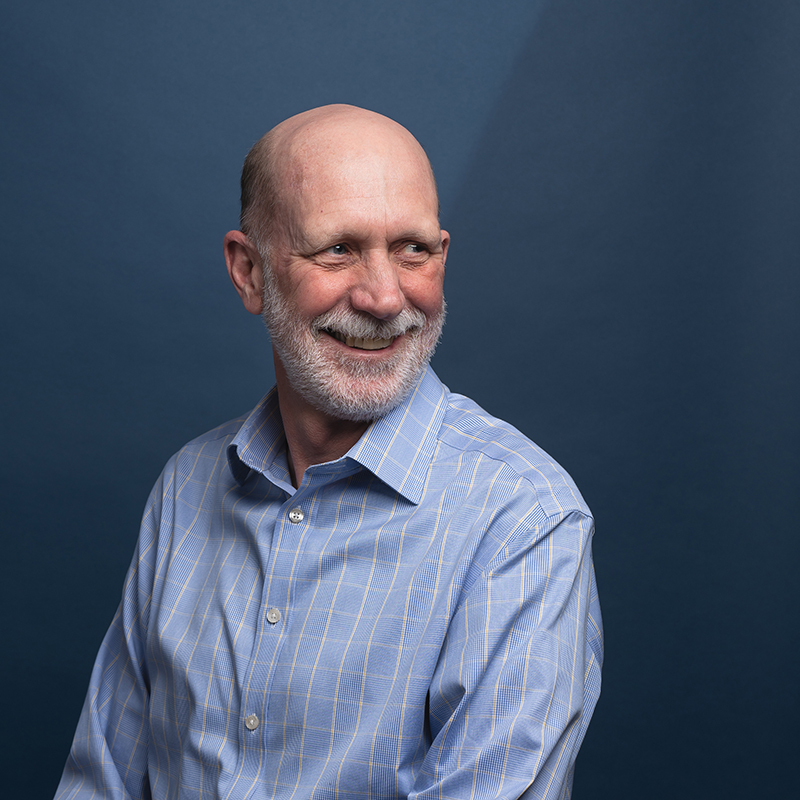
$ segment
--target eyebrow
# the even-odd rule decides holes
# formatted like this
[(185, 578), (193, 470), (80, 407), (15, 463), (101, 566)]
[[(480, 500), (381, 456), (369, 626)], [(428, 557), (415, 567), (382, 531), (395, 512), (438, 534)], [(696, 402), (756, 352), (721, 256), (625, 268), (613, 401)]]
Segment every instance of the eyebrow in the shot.
[[(370, 236), (366, 237), (355, 228), (342, 228), (323, 235), (313, 237), (314, 241), (308, 236), (303, 236), (304, 241), (310, 246), (314, 247), (329, 246), (340, 242), (359, 241)], [(441, 232), (438, 228), (434, 234), (429, 234), (418, 229), (409, 229), (392, 238), (390, 242), (417, 241), (431, 245), (442, 246)]]

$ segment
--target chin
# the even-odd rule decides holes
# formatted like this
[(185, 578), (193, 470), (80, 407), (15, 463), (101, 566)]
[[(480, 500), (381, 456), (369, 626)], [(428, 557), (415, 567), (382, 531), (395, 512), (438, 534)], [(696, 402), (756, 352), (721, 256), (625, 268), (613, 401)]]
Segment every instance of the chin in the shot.
[(409, 359), (409, 354), (401, 354), (405, 357), (391, 359), (387, 362), (365, 364), (363, 360), (341, 358), (311, 372), (301, 369), (296, 371), (284, 364), (292, 387), (312, 406), (334, 418), (356, 422), (369, 422), (384, 416), (403, 401), (416, 384), (429, 359)]

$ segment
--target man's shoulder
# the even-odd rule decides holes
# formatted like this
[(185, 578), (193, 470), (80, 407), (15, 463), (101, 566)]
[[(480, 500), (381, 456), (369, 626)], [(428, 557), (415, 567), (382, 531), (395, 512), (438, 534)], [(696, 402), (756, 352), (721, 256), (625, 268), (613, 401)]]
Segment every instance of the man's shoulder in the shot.
[(193, 474), (198, 477), (202, 474), (213, 472), (227, 463), (228, 448), (241, 430), (249, 415), (244, 414), (211, 429), (187, 442), (171, 456), (164, 468), (164, 474), (168, 477), (172, 474), (177, 476)]
[(241, 429), (248, 417), (247, 413), (227, 421), (190, 440), (178, 451), (177, 455), (187, 454), (192, 455), (209, 450), (219, 450), (223, 452)]
[(504, 475), (506, 481), (510, 479), (518, 481), (520, 490), (527, 489), (535, 494), (546, 513), (560, 516), (567, 510), (576, 510), (588, 515), (590, 511), (570, 475), (556, 460), (513, 425), (489, 413), (468, 397), (455, 393), (448, 393), (448, 403), (439, 435), (440, 443), (454, 454), (469, 461), (480, 460), (493, 463), (496, 471)]

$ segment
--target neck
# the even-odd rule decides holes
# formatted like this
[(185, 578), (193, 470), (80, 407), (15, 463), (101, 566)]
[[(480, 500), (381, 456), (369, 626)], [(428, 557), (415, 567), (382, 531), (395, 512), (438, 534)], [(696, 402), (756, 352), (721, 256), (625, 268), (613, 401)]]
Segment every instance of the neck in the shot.
[(275, 367), (279, 406), (287, 444), (289, 468), (293, 486), (299, 488), (307, 467), (340, 458), (357, 442), (371, 422), (356, 422), (338, 419), (315, 408), (293, 390), (279, 359), (275, 356)]

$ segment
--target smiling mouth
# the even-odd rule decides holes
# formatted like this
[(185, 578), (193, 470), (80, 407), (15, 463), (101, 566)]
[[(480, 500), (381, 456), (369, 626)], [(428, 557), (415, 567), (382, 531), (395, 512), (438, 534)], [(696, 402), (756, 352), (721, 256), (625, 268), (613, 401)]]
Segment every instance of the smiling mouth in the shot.
[(377, 350), (384, 349), (390, 346), (396, 337), (390, 338), (367, 338), (348, 336), (337, 331), (326, 329), (325, 332), (334, 338), (350, 347), (365, 350)]

